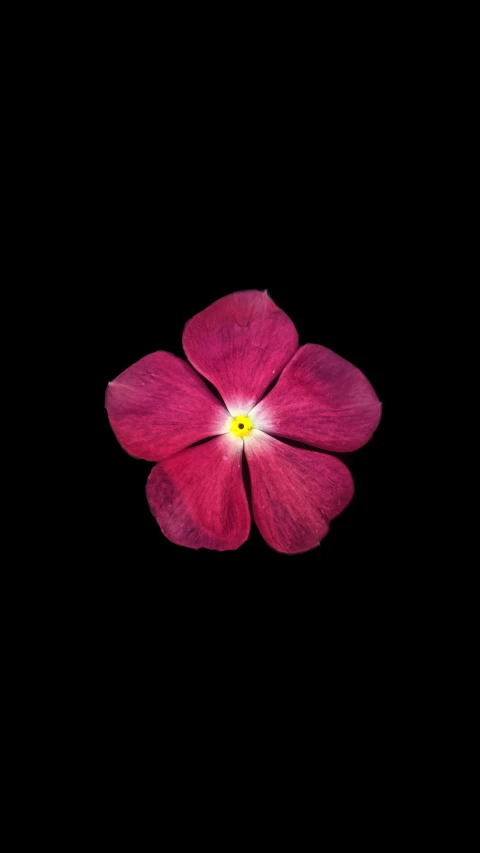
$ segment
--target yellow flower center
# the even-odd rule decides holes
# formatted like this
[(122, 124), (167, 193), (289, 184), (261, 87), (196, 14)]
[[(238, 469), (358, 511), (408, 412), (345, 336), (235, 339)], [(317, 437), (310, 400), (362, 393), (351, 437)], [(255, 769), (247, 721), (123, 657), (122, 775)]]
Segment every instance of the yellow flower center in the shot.
[(245, 438), (250, 433), (253, 428), (253, 424), (249, 417), (245, 415), (239, 415), (232, 418), (230, 425), (230, 430), (232, 434), (240, 438)]

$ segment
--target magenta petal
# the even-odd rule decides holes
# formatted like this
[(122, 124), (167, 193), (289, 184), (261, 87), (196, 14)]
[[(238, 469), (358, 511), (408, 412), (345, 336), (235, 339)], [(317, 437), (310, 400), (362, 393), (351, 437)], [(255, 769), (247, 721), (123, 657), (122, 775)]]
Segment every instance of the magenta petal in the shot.
[(298, 336), (294, 325), (287, 315), (278, 308), (266, 292), (252, 290), (237, 292), (221, 298), (187, 322), (183, 335), (183, 348), (191, 364), (218, 389), (232, 415), (248, 413), (298, 348)]
[(284, 370), (274, 388), (249, 414), (257, 429), (335, 452), (356, 450), (369, 440), (378, 425), (381, 415), (381, 404), (372, 386), (359, 369), (329, 349), (315, 344), (307, 344), (299, 349)]
[(242, 442), (225, 435), (183, 451), (161, 462), (152, 469), (147, 484), (147, 498), (152, 512), (165, 536), (174, 543), (196, 549), (202, 547), (220, 551), (237, 549), (248, 537), (250, 529), (250, 514), (242, 476)]
[(108, 385), (105, 403), (112, 428), (122, 447), (130, 454), (151, 461), (159, 461), (202, 439), (226, 432), (228, 428), (229, 415), (224, 406), (217, 400), (188, 363), (168, 352), (159, 351), (146, 356), (127, 369)]
[(354, 492), (353, 479), (347, 467), (337, 458), (311, 450), (305, 450), (290, 446), (258, 430), (253, 430), (244, 444), (251, 481), (253, 515), (260, 532), (269, 545), (281, 552), (293, 554), (307, 551), (317, 546), (328, 532), (330, 520), (343, 511), (350, 501)]

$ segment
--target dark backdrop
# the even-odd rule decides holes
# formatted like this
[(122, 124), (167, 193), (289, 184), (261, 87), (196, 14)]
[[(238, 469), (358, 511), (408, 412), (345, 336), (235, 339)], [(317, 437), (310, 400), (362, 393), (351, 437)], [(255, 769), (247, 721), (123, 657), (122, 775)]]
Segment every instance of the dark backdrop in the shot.
[[(343, 45), (345, 24), (338, 28), (339, 49), (331, 61), (324, 49), (332, 35), (323, 29), (320, 48), (304, 51), (297, 75), (290, 61), (271, 62), (245, 86), (249, 57), (237, 62), (236, 81), (224, 75), (223, 63), (211, 62), (211, 80), (205, 80), (206, 57), (196, 65), (183, 61), (183, 48), (171, 63), (163, 48), (171, 37), (163, 28), (160, 45), (144, 50), (145, 31), (138, 40), (140, 62), (131, 56), (131, 39), (116, 39), (111, 19), (98, 51), (105, 67), (84, 84), (92, 59), (82, 44), (77, 97), (69, 81), (64, 104), (72, 104), (69, 124), (59, 104), (58, 159), (64, 158), (65, 233), (50, 235), (69, 254), (56, 311), (80, 329), (81, 395), (70, 381), (64, 385), (82, 428), (76, 447), (68, 432), (61, 497), (73, 521), (73, 534), (59, 532), (68, 549), (52, 590), (53, 607), (65, 619), (65, 631), (55, 633), (52, 645), (67, 654), (58, 682), (63, 693), (56, 720), (65, 712), (63, 672), (72, 678), (71, 704), (82, 715), (67, 739), (92, 753), (87, 783), (98, 781), (102, 808), (111, 775), (127, 790), (154, 773), (175, 793), (187, 779), (203, 792), (211, 765), (210, 745), (218, 741), (225, 763), (221, 781), (236, 771), (236, 749), (249, 755), (249, 722), (253, 733), (249, 781), (262, 769), (264, 744), (271, 744), (273, 772), (292, 756), (305, 756), (309, 766), (289, 776), (309, 778), (317, 769), (343, 805), (345, 781), (377, 803), (377, 792), (366, 785), (366, 773), (373, 769), (381, 787), (390, 792), (387, 772), (372, 765), (372, 741), (391, 768), (390, 746), (398, 741), (404, 725), (395, 723), (384, 741), (390, 708), (402, 705), (394, 650), (403, 648), (410, 626), (401, 608), (404, 567), (396, 561), (404, 509), (398, 500), (392, 537), (390, 488), (397, 488), (385, 449), (389, 412), (386, 351), (406, 282), (400, 274), (400, 255), (412, 236), (408, 151), (416, 151), (417, 133), (407, 134), (392, 81), (355, 31), (361, 60), (353, 62)], [(248, 542), (235, 552), (193, 551), (168, 542), (149, 510), (144, 489), (152, 464), (129, 457), (117, 443), (103, 406), (107, 383), (141, 357), (159, 348), (181, 356), (184, 322), (222, 295), (248, 288), (265, 288), (296, 325), (300, 340), (328, 346), (363, 370), (384, 403), (383, 420), (370, 443), (345, 459), (355, 479), (355, 497), (318, 548), (300, 556), (283, 556), (270, 549), (253, 525)], [(372, 37), (389, 50), (389, 36), (372, 23)], [(331, 747), (338, 781), (324, 766), (323, 755)], [(150, 766), (147, 773), (127, 768), (142, 755)], [(77, 660), (65, 639), (72, 624), (78, 648)], [(403, 50), (397, 73), (403, 80), (410, 56)], [(169, 748), (174, 756), (171, 786), (164, 758)], [(321, 798), (316, 782), (310, 787), (317, 804)], [(91, 393), (94, 405), (88, 412), (84, 397)], [(406, 186), (407, 210), (399, 203)], [(119, 50), (113, 61), (106, 45)]]

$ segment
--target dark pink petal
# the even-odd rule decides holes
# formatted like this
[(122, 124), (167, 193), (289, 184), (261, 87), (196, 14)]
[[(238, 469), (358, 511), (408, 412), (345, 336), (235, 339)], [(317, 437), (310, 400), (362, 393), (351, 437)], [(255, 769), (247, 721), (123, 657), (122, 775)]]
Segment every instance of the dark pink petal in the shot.
[(378, 425), (381, 415), (381, 404), (372, 386), (359, 369), (329, 349), (315, 344), (307, 344), (299, 349), (281, 374), (278, 382), (268, 395), (249, 414), (257, 429), (335, 452), (356, 450), (369, 440)]
[(307, 551), (317, 546), (329, 530), (329, 521), (343, 511), (350, 501), (354, 492), (353, 478), (347, 468), (339, 459), (314, 451), (292, 447), (258, 430), (253, 430), (244, 444), (251, 481), (253, 515), (260, 532), (269, 545), (279, 551), (292, 554)]
[(226, 435), (215, 438), (210, 441), (182, 451), (158, 464), (151, 471), (147, 484), (147, 498), (152, 512), (165, 536), (174, 543), (196, 549), (202, 547), (221, 551), (237, 549), (248, 537), (250, 529), (250, 515), (242, 475), (242, 442)]
[(221, 298), (187, 322), (183, 335), (183, 348), (191, 364), (218, 389), (232, 415), (248, 413), (298, 348), (298, 336), (294, 325), (287, 315), (278, 308), (266, 292), (252, 290), (237, 292)]
[(159, 351), (146, 356), (127, 369), (108, 385), (106, 396), (106, 406), (111, 426), (122, 447), (130, 454), (151, 461), (159, 461), (204, 438), (223, 433), (228, 430), (229, 414), (222, 404), (215, 398), (199, 376), (194, 372), (188, 363), (168, 352)]

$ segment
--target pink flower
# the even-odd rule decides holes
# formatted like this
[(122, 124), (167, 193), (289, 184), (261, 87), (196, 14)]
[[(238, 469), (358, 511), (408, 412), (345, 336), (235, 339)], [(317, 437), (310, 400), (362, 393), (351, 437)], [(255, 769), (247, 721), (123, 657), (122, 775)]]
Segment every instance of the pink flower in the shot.
[[(147, 481), (147, 496), (150, 508), (165, 536), (174, 543), (196, 549), (235, 550), (249, 537), (251, 517), (242, 474), (242, 459), (244, 451), (251, 481), (252, 515), (265, 541), (278, 551), (295, 554), (315, 548), (328, 532), (329, 521), (341, 513), (353, 497), (354, 485), (349, 469), (336, 457), (287, 444), (284, 438), (333, 452), (353, 451), (368, 442), (381, 419), (381, 405), (374, 390), (360, 370), (330, 350), (317, 344), (298, 345), (298, 334), (290, 318), (277, 307), (265, 291), (242, 291), (223, 297), (188, 321), (183, 332), (183, 348), (192, 366), (169, 352), (159, 351), (143, 357), (109, 384), (105, 401), (110, 423), (119, 443), (130, 454), (156, 463)], [(224, 404), (213, 395), (198, 374), (200, 373), (219, 390)], [(277, 384), (263, 396), (275, 379)]]

